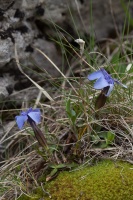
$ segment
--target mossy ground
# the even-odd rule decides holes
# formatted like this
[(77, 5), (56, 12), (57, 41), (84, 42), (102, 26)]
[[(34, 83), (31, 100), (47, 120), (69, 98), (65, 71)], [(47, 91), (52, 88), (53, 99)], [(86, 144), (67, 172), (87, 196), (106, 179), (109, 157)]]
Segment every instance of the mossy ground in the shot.
[[(79, 169), (70, 172), (66, 171), (60, 173), (58, 177), (54, 180), (50, 182), (48, 182), (44, 185), (44, 189), (45, 193), (39, 190), (36, 190), (37, 193), (41, 193), (39, 194), (38, 198), (25, 198), (28, 199), (37, 199), (39, 200), (41, 198), (39, 196), (44, 197), (41, 199), (49, 200), (47, 199), (58, 200), (69, 200), (67, 199), (76, 200), (78, 199), (83, 200), (133, 200), (133, 169), (131, 164), (125, 162), (121, 162), (103, 161), (104, 162), (100, 162), (94, 166), (90, 167), (86, 167), (79, 170)], [(24, 196), (22, 200), (25, 200)]]

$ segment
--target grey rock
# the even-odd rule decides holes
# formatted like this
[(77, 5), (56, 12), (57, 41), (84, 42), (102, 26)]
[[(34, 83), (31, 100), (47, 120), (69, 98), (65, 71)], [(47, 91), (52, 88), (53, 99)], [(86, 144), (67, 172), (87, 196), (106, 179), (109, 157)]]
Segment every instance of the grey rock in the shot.
[[(41, 68), (42, 72), (51, 76), (56, 77), (60, 75), (55, 68), (51, 64), (47, 59), (34, 49), (34, 46), (42, 50), (61, 70), (66, 69), (67, 65), (64, 61), (63, 69), (62, 68), (62, 52), (56, 42), (60, 39), (63, 39), (62, 34), (66, 37), (69, 42), (72, 42), (80, 36), (81, 38), (85, 36), (89, 38), (90, 35), (94, 35), (95, 39), (99, 41), (104, 38), (110, 37), (112, 31), (115, 35), (115, 28), (114, 23), (112, 17), (111, 8), (115, 18), (115, 22), (120, 32), (122, 30), (125, 13), (122, 6), (120, 1), (111, 1), (112, 3), (108, 0), (92, 0), (94, 1), (86, 0), (77, 0), (73, 1), (69, 0), (9, 0), (0, 0), (0, 67), (1, 73), (7, 73), (14, 70), (15, 75), (18, 70), (16, 65), (10, 64), (15, 57), (14, 50), (14, 43), (16, 43), (17, 50), (20, 62), (24, 71), (34, 79), (35, 75), (32, 70), (36, 70), (38, 67)], [(5, 87), (1, 82), (0, 89), (0, 94), (4, 97), (8, 97), (8, 93), (6, 87), (16, 84), (9, 79)], [(133, 4), (131, 1), (129, 7), (132, 8)], [(22, 74), (21, 79), (26, 79)], [(91, 8), (92, 10), (92, 18), (91, 15)], [(125, 5), (127, 1), (129, 1), (125, 0)], [(10, 71), (8, 72), (8, 66)], [(39, 80), (39, 76), (38, 79), (35, 80)]]
[(12, 0), (0, 0), (0, 9), (5, 10), (6, 10), (16, 1)]
[(0, 40), (0, 68), (4, 67), (6, 63), (7, 63), (11, 60), (12, 56), (13, 45), (10, 38), (5, 39), (7, 40)]
[[(54, 43), (52, 42), (47, 41), (43, 39), (37, 39), (34, 43), (34, 48), (38, 48), (39, 49), (47, 55), (52, 61), (53, 62), (58, 66), (61, 66), (61, 56), (58, 52), (56, 48)], [(59, 76), (59, 73), (54, 67), (41, 53), (36, 50), (35, 49), (31, 57), (35, 64), (40, 68), (41, 68), (41, 70), (47, 74), (51, 75), (51, 76), (55, 77)]]
[(15, 77), (11, 76), (7, 73), (8, 74), (4, 74), (1, 78), (0, 76), (0, 101), (3, 100), (8, 97), (11, 92), (12, 94), (12, 90), (14, 89), (12, 89), (15, 83), (14, 78)]

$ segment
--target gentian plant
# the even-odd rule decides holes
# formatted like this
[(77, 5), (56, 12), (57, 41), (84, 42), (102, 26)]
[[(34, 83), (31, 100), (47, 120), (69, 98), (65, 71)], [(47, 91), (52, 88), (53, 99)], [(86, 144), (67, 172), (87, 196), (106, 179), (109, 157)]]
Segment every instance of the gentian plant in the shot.
[(115, 82), (116, 83), (119, 84), (124, 87), (127, 88), (127, 86), (123, 84), (119, 81), (117, 79), (113, 79), (110, 74), (108, 74), (106, 70), (102, 68), (101, 69), (97, 71), (92, 73), (93, 74), (88, 75), (88, 79), (91, 81), (92, 80), (96, 80), (97, 78), (97, 80), (94, 85), (94, 89), (101, 90), (103, 90), (105, 96), (109, 96), (114, 87)]
[(43, 133), (42, 132), (38, 127), (37, 124), (40, 123), (41, 119), (41, 114), (40, 109), (36, 108), (38, 109), (34, 109), (30, 108), (29, 109), (20, 113), (20, 115), (15, 117), (16, 121), (17, 124), (19, 129), (22, 129), (24, 125), (25, 122), (27, 121), (29, 123), (33, 130), (36, 138), (40, 145), (44, 147), (45, 146), (47, 145), (46, 138), (45, 138)]

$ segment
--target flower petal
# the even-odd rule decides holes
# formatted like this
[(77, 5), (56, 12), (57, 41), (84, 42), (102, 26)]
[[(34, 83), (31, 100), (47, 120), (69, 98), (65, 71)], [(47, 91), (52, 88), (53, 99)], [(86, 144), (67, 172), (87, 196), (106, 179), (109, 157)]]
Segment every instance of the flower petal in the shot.
[(91, 73), (93, 74), (88, 75), (88, 79), (91, 80), (99, 79), (100, 77), (104, 77), (104, 76), (101, 70), (98, 70), (98, 71)]
[(40, 123), (41, 119), (41, 114), (40, 110), (34, 111), (36, 110), (33, 111), (29, 113), (28, 114), (28, 115), (34, 122), (39, 123)]
[(127, 86), (123, 84), (119, 81), (116, 79), (113, 80), (118, 84), (119, 84), (125, 88), (127, 88)]
[(105, 87), (109, 86), (108, 82), (106, 81), (107, 80), (102, 77), (100, 78), (95, 82), (94, 87), (96, 89), (103, 89)]
[(126, 88), (128, 87), (124, 84), (121, 83), (119, 84), (125, 88)]
[(32, 112), (40, 112), (40, 109), (38, 108), (34, 109), (33, 108)]
[(26, 115), (24, 116), (17, 116), (15, 117), (16, 121), (17, 124), (19, 129), (23, 129), (22, 128), (24, 124), (26, 120), (27, 122), (28, 117)]
[(109, 96), (114, 87), (114, 84), (110, 84), (109, 86), (110, 86), (108, 91), (106, 95), (105, 93), (105, 96)]

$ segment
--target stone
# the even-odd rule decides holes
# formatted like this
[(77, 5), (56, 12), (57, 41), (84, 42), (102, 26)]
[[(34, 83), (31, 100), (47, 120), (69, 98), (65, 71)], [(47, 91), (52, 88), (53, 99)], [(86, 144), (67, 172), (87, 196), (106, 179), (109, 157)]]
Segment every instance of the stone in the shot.
[[(10, 64), (15, 57), (14, 50), (14, 44), (16, 43), (17, 50), (20, 62), (24, 71), (34, 79), (36, 70), (41, 69), (43, 74), (48, 74), (53, 77), (57, 77), (60, 75), (47, 59), (34, 49), (34, 46), (42, 50), (45, 54), (49, 56), (52, 61), (63, 71), (68, 69), (67, 63), (65, 60), (62, 67), (62, 59), (65, 54), (58, 44), (61, 40), (64, 44), (63, 34), (70, 43), (72, 43), (79, 37), (89, 39), (90, 36), (94, 36), (96, 41), (102, 41), (102, 39), (110, 37), (115, 38), (117, 35), (114, 24), (113, 17), (114, 16), (116, 24), (120, 33), (122, 31), (125, 14), (124, 8), (120, 1), (116, 1), (102, 0), (95, 0), (91, 1), (87, 0), (78, 0), (74, 1), (68, 0), (13, 0), (0, 0), (0, 73), (7, 73), (14, 72), (14, 77), (18, 70), (15, 64)], [(0, 83), (0, 93), (6, 97), (9, 95), (2, 83)], [(131, 15), (133, 15), (132, 11), (133, 3), (129, 2), (129, 11)], [(36, 81), (40, 79), (39, 75), (36, 75)], [(127, 0), (125, 0), (124, 7), (126, 4)], [(9, 82), (8, 86), (13, 84)], [(26, 86), (29, 87), (28, 81)], [(22, 79), (26, 77), (21, 76)], [(71, 63), (71, 56), (70, 61)]]

